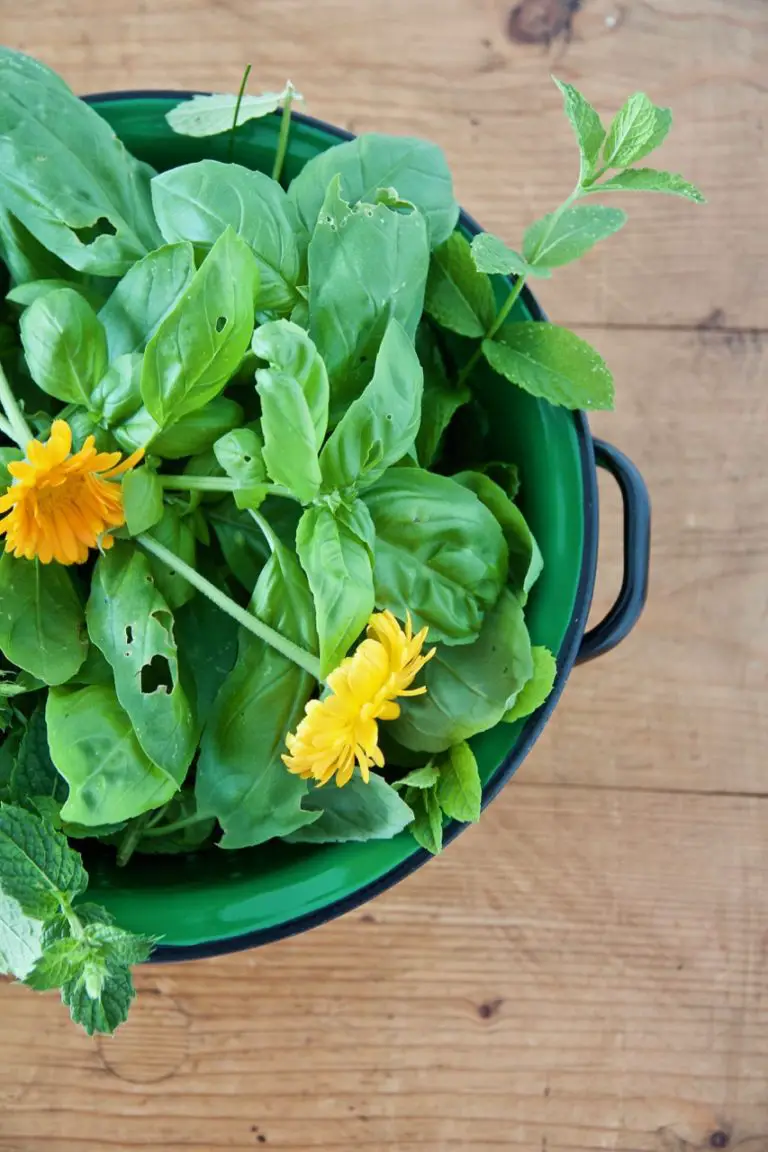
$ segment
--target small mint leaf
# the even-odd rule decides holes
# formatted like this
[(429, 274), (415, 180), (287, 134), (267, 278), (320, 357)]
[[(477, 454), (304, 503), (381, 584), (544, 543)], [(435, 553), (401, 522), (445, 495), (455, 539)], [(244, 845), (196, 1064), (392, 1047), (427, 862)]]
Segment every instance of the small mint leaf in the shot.
[(483, 340), (482, 350), (492, 368), (510, 381), (533, 395), (570, 409), (609, 409), (613, 407), (614, 395), (613, 379), (603, 360), (592, 347), (567, 329), (543, 322), (520, 322), (506, 325), (494, 340)]
[[(239, 96), (231, 94), (196, 95), (181, 103), (166, 114), (167, 123), (178, 134), (200, 138), (221, 134), (232, 129)], [(282, 92), (267, 92), (257, 95), (247, 95), (242, 97), (237, 115), (237, 126), (253, 119), (261, 118), (273, 112), (290, 96), (292, 100), (302, 100), (289, 80)]]
[(406, 802), (413, 812), (414, 818), (409, 828), (417, 843), (433, 855), (439, 854), (442, 849), (442, 813), (437, 797), (437, 785), (427, 789), (415, 787), (407, 789), (405, 795)]
[(580, 92), (574, 87), (553, 77), (555, 83), (563, 95), (565, 111), (573, 127), (580, 150), (581, 160), (581, 181), (582, 183), (595, 171), (606, 134), (598, 113)]
[(482, 795), (482, 786), (476, 759), (468, 743), (464, 742), (452, 747), (439, 761), (440, 778), (437, 787), (437, 799), (441, 809), (448, 817), (464, 822), (474, 822), (479, 821)]
[(596, 244), (619, 230), (628, 219), (623, 211), (601, 206), (573, 206), (557, 216), (550, 214), (537, 221), (526, 230), (524, 237), (523, 251), (526, 260), (538, 269), (552, 269), (578, 260)]
[(609, 168), (623, 168), (639, 160), (657, 148), (665, 139), (671, 127), (672, 115), (669, 109), (658, 107), (643, 93), (634, 93), (613, 119), (603, 151), (603, 165)]
[(498, 237), (492, 234), (485, 232), (475, 236), (471, 243), (471, 255), (477, 270), (482, 273), (491, 274), (523, 276), (528, 275), (529, 267), (525, 259), (516, 251), (508, 246)]
[[(62, 1000), (69, 1009), (73, 1021), (81, 1025), (89, 1036), (95, 1033), (112, 1034), (127, 1018), (131, 1003), (136, 994), (130, 973), (127, 968), (108, 966), (104, 968), (92, 965), (82, 972), (79, 976), (62, 987)], [(98, 996), (92, 996), (90, 992), (98, 992)]]
[(695, 186), (687, 181), (679, 174), (647, 168), (625, 169), (609, 179), (586, 190), (589, 194), (616, 191), (642, 191), (677, 195), (701, 204), (706, 203), (705, 197)]

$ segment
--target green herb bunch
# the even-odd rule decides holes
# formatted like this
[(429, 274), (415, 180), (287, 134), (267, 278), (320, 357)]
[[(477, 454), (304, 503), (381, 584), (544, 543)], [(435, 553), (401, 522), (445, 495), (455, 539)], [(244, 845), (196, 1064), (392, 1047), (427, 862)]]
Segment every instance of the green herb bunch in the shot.
[[(555, 657), (529, 640), (524, 607), (544, 562), (516, 500), (520, 480), (513, 465), (461, 456), (451, 446), (466, 417), (483, 422), (478, 376), (567, 408), (606, 409), (614, 403), (612, 377), (596, 352), (573, 333), (513, 309), (526, 281), (577, 259), (624, 224), (623, 212), (594, 202), (596, 194), (640, 189), (701, 198), (677, 175), (637, 166), (668, 134), (671, 114), (635, 94), (605, 131), (596, 112), (572, 86), (560, 85), (580, 148), (579, 180), (566, 202), (527, 229), (519, 252), (490, 235), (464, 236), (445, 158), (435, 145), (415, 139), (368, 134), (317, 155), (283, 188), (294, 88), (261, 96), (239, 96), (194, 98), (168, 113), (173, 131), (198, 137), (230, 131), (226, 156), (236, 155), (241, 123), (283, 109), (271, 175), (210, 158), (158, 173), (127, 151), (104, 120), (41, 63), (0, 49), (0, 276), (7, 278), (0, 320), (0, 488), (9, 524), (29, 440), (46, 441), (57, 420), (71, 428), (74, 451), (145, 454), (120, 480), (125, 523), (82, 564), (5, 550), (0, 565), (0, 967), (36, 989), (58, 988), (73, 1017), (89, 1031), (111, 1031), (125, 1019), (134, 993), (129, 966), (147, 958), (156, 942), (121, 929), (106, 910), (87, 902), (82, 851), (112, 852), (123, 866), (136, 854), (240, 849), (278, 838), (308, 844), (393, 837), (407, 829), (432, 853), (441, 849), (444, 819), (478, 820), (482, 790), (470, 738), (504, 721), (515, 724), (543, 704), (555, 679)], [(381, 725), (386, 768), (337, 789), (289, 772), (282, 758), (308, 701), (327, 691), (325, 680), (356, 647), (375, 609), (426, 630), (436, 652), (420, 675), (427, 694), (401, 701), (400, 715)]]

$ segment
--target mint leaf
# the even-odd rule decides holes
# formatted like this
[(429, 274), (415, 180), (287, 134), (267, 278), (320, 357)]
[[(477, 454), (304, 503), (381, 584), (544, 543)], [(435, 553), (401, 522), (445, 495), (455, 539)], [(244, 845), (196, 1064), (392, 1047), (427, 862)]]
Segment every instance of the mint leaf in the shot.
[(598, 113), (580, 92), (575, 87), (552, 77), (564, 97), (564, 109), (574, 129), (581, 156), (581, 170), (580, 179), (582, 183), (589, 178), (596, 168), (600, 153), (606, 134)]
[(527, 229), (524, 236), (523, 249), (526, 260), (537, 268), (549, 269), (565, 265), (579, 259), (597, 243), (619, 230), (628, 219), (623, 211), (605, 206), (573, 206), (558, 215), (550, 214), (537, 221)]
[(127, 1018), (131, 1003), (136, 994), (130, 973), (126, 968), (101, 967), (93, 964), (84, 970), (78, 978), (62, 986), (62, 1000), (69, 1009), (72, 1020), (81, 1025), (89, 1036), (98, 1033), (112, 1034)]
[(44, 921), (58, 913), (61, 906), (69, 904), (73, 898), (83, 892), (87, 885), (87, 877), (80, 856), (69, 847), (66, 838), (39, 817), (20, 808), (2, 803), (0, 807), (0, 892), (16, 900), (27, 915)]
[(476, 265), (469, 243), (460, 233), (455, 232), (433, 252), (430, 265), (424, 305), (425, 311), (443, 327), (467, 337), (483, 337), (495, 319), (495, 300), (490, 280)]
[(545, 269), (533, 269), (519, 253), (509, 247), (499, 238), (487, 232), (474, 237), (471, 244), (471, 254), (477, 270), (489, 274), (524, 276), (530, 274), (546, 278), (551, 274)]
[(430, 788), (437, 783), (440, 775), (438, 767), (431, 762), (422, 767), (415, 769), (402, 779), (397, 781), (393, 786), (398, 789), (406, 787), (420, 789), (425, 789)]
[(26, 977), (25, 982), (29, 987), (39, 991), (45, 991), (60, 987), (64, 984), (79, 978), (85, 965), (91, 958), (93, 950), (88, 941), (83, 938), (77, 939), (71, 936), (64, 936), (46, 945), (44, 951)]
[(513, 723), (533, 713), (546, 701), (553, 687), (557, 669), (556, 660), (550, 651), (544, 647), (532, 647), (533, 673), (531, 678), (513, 699), (513, 703), (502, 719), (507, 723)]
[(137, 536), (156, 525), (164, 515), (163, 488), (159, 476), (147, 466), (127, 473), (122, 482), (122, 493), (125, 518), (128, 530), (131, 536)]
[(693, 184), (687, 182), (680, 174), (647, 168), (625, 169), (609, 179), (584, 190), (588, 193), (600, 193), (604, 191), (643, 191), (670, 194), (680, 196), (698, 203), (706, 203), (705, 197)]
[(603, 151), (603, 165), (610, 168), (623, 168), (646, 156), (663, 142), (671, 127), (672, 115), (670, 110), (658, 107), (643, 93), (634, 93), (613, 119)]
[(33, 968), (41, 953), (43, 925), (39, 920), (26, 916), (16, 900), (0, 892), (0, 973), (9, 973), (19, 980), (23, 980)]
[(434, 855), (439, 854), (442, 849), (442, 813), (437, 797), (437, 785), (427, 789), (419, 788), (408, 788), (405, 794), (406, 802), (413, 812), (414, 818), (408, 829), (419, 845)]
[(476, 759), (468, 743), (463, 742), (450, 748), (439, 762), (439, 781), (437, 785), (437, 799), (441, 809), (448, 817), (464, 822), (474, 822), (479, 821), (482, 795), (482, 787)]
[(570, 409), (609, 409), (613, 407), (614, 393), (612, 377), (603, 360), (592, 347), (567, 329), (543, 322), (520, 322), (506, 325), (495, 339), (482, 341), (483, 353), (494, 370), (529, 393)]

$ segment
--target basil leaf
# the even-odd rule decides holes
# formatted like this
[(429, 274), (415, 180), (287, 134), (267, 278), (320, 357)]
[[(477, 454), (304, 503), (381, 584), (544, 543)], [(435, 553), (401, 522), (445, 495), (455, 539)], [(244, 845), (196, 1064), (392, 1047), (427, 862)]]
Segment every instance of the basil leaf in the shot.
[(565, 111), (574, 129), (581, 156), (581, 166), (580, 180), (583, 184), (593, 173), (597, 167), (601, 150), (606, 134), (598, 113), (580, 92), (574, 87), (553, 77), (555, 83), (563, 95)]
[(669, 109), (657, 107), (644, 93), (634, 93), (613, 119), (603, 150), (603, 163), (606, 167), (622, 168), (638, 161), (657, 148), (665, 139), (671, 127), (672, 115)]
[(505, 494), (510, 500), (514, 500), (520, 489), (520, 478), (517, 466), (508, 462), (495, 460), (497, 461), (487, 461), (478, 469), (482, 474), (487, 476), (502, 489)]
[(286, 194), (277, 182), (260, 172), (249, 170), (236, 164), (204, 160), (197, 163), (182, 166), (156, 176), (152, 182), (152, 199), (158, 224), (165, 238), (170, 241), (190, 240), (197, 250), (208, 250), (229, 226), (252, 248), (259, 269), (260, 283), (257, 304), (259, 309), (290, 313), (298, 298), (296, 288), (301, 272), (299, 249), (288, 212)]
[[(240, 405), (230, 398), (221, 395), (215, 397), (202, 407), (187, 413), (147, 441), (138, 440), (137, 446), (146, 446), (151, 453), (166, 459), (174, 460), (199, 454), (213, 447), (220, 438), (241, 424), (243, 417), (243, 410)], [(128, 421), (120, 429), (125, 436), (134, 435), (137, 430), (137, 421)]]
[(417, 334), (416, 347), (424, 375), (421, 418), (415, 445), (418, 461), (422, 467), (429, 468), (439, 456), (443, 436), (456, 412), (471, 399), (471, 391), (466, 385), (456, 383), (450, 380), (435, 337), (426, 325), (421, 325)]
[(239, 511), (232, 505), (223, 504), (210, 513), (209, 518), (229, 570), (250, 596), (254, 589), (257, 580), (269, 556), (269, 550), (261, 530), (246, 512)]
[(244, 485), (255, 485), (265, 483), (267, 475), (262, 456), (263, 444), (261, 437), (253, 428), (238, 428), (219, 438), (212, 447), (217, 460), (228, 476)]
[(390, 319), (398, 320), (412, 339), (422, 314), (429, 259), (427, 232), (424, 217), (417, 212), (402, 213), (381, 205), (362, 204), (352, 209), (341, 196), (338, 177), (330, 185), (308, 250), (310, 335), (327, 367), (331, 392), (332, 421), (336, 423), (348, 403), (359, 395), (372, 376), (373, 362)]
[(417, 843), (433, 855), (437, 855), (442, 851), (443, 833), (443, 817), (437, 797), (436, 785), (428, 789), (416, 788), (407, 788), (404, 798), (412, 810), (414, 817), (409, 829)]
[(476, 759), (468, 743), (462, 742), (451, 747), (439, 762), (439, 779), (437, 785), (437, 800), (443, 812), (450, 818), (465, 822), (477, 822), (480, 817), (482, 794), (482, 786)]
[(112, 550), (99, 558), (94, 573), (86, 614), (90, 637), (102, 652), (113, 669), (117, 698), (129, 716), (139, 742), (147, 756), (179, 785), (183, 782), (197, 746), (197, 727), (187, 695), (180, 681), (177, 647), (174, 635), (172, 614), (154, 583), (145, 554), (128, 545), (116, 544)]
[(369, 486), (412, 449), (419, 428), (423, 387), (423, 372), (411, 339), (397, 320), (392, 319), (386, 329), (376, 358), (372, 380), (357, 399), (352, 402), (323, 449), (320, 460), (323, 482), (326, 489), (364, 488)]
[(548, 273), (540, 273), (530, 268), (524, 258), (516, 251), (510, 248), (499, 238), (487, 232), (483, 232), (473, 237), (470, 252), (474, 264), (480, 273), (522, 276), (539, 274), (548, 275)]
[(256, 357), (267, 362), (273, 373), (290, 377), (297, 382), (305, 399), (315, 433), (316, 449), (319, 450), (327, 430), (328, 422), (329, 387), (326, 367), (313, 342), (304, 330), (296, 324), (287, 320), (278, 320), (263, 324), (255, 331), (252, 342), (252, 350)]
[(59, 289), (73, 290), (82, 296), (91, 307), (98, 308), (104, 303), (104, 294), (94, 286), (87, 284), (65, 279), (39, 279), (34, 281), (21, 284), (7, 293), (6, 300), (23, 308), (30, 306), (39, 298)]
[[(189, 520), (178, 506), (166, 505), (162, 519), (151, 528), (151, 535), (177, 557), (194, 569), (196, 561), (196, 549), (195, 536)], [(151, 573), (160, 594), (170, 609), (175, 610), (190, 601), (195, 594), (195, 590), (183, 577), (153, 556), (146, 556)]]
[(599, 354), (587, 343), (568, 330), (548, 323), (527, 321), (506, 325), (493, 340), (483, 340), (482, 350), (491, 367), (498, 373), (531, 394), (570, 409), (612, 409), (614, 401), (613, 378)]
[(413, 138), (368, 133), (348, 142), (334, 146), (310, 160), (290, 185), (288, 196), (307, 232), (312, 233), (321, 213), (328, 188), (335, 176), (339, 175), (350, 204), (374, 200), (379, 189), (394, 186), (400, 199), (412, 203), (426, 218), (431, 245), (437, 246), (447, 239), (454, 230), (458, 217), (458, 205), (454, 197), (451, 174), (441, 149), (433, 143)]
[(178, 243), (163, 246), (150, 253), (131, 267), (116, 286), (99, 313), (99, 318), (106, 331), (110, 362), (130, 353), (142, 352), (164, 319), (179, 302), (190, 283), (195, 271), (194, 253), (191, 243)]
[(102, 276), (118, 276), (160, 242), (149, 199), (149, 168), (132, 157), (110, 127), (93, 108), (78, 99), (60, 78), (36, 61), (7, 49), (0, 49), (0, 172), (0, 204), (15, 215), (43, 246), (72, 267)]
[(623, 226), (627, 218), (623, 211), (601, 206), (585, 206), (577, 205), (556, 216), (552, 214), (545, 216), (527, 229), (524, 236), (523, 249), (525, 259), (533, 266), (549, 269), (565, 265), (579, 259), (597, 243), (616, 232)]
[(340, 507), (335, 514), (326, 506), (313, 506), (306, 509), (299, 523), (296, 540), (299, 559), (307, 575), (313, 598), (320, 645), (321, 674), (324, 678), (340, 664), (352, 643), (364, 628), (374, 608), (372, 559), (373, 551), (373, 527), (367, 508), (357, 500), (350, 512)]
[(85, 890), (88, 880), (79, 855), (69, 847), (65, 838), (37, 815), (11, 805), (0, 804), (0, 889), (5, 896), (15, 900), (26, 915), (44, 921), (58, 913), (62, 902), (70, 902)]
[[(139, 353), (127, 353), (120, 356), (112, 363), (98, 382), (90, 398), (89, 408), (107, 428), (111, 429), (122, 446), (124, 442), (123, 435), (119, 428), (114, 426), (130, 420), (142, 407), (140, 383), (143, 358)], [(134, 446), (132, 441), (128, 441), (133, 447), (139, 447), (137, 442)]]
[(490, 280), (483, 271), (479, 271), (466, 238), (456, 231), (432, 254), (425, 296), (425, 311), (443, 327), (467, 337), (482, 338), (492, 325), (496, 314), (495, 298)]
[(74, 274), (70, 268), (45, 248), (12, 213), (8, 212), (0, 202), (0, 261), (6, 266), (12, 283), (18, 286), (34, 282), (49, 280), (59, 280), (66, 281), (73, 278)]
[(391, 839), (405, 829), (413, 818), (413, 812), (392, 787), (374, 772), (366, 784), (357, 773), (344, 787), (312, 787), (302, 803), (305, 810), (320, 813), (319, 818), (285, 838), (291, 843), (316, 843), (362, 842), (379, 839)]
[(363, 496), (374, 521), (376, 535), (374, 574), (376, 607), (392, 611), (400, 620), (411, 614), (415, 628), (428, 627), (430, 642), (444, 641), (449, 644), (466, 644), (479, 634), (485, 611), (495, 603), (506, 578), (507, 550), (499, 524), (475, 495), (449, 478), (405, 466), (389, 471)]
[(441, 752), (499, 723), (519, 690), (531, 677), (533, 667), (530, 642), (520, 603), (512, 593), (504, 590), (494, 608), (486, 616), (480, 635), (474, 643), (460, 647), (439, 645), (437, 653), (424, 668), (424, 682), (427, 687), (427, 695), (403, 701), (401, 717), (391, 724), (392, 735), (405, 747), (431, 753)]
[(281, 93), (267, 92), (256, 95), (245, 95), (241, 97), (229, 94), (196, 95), (182, 102), (166, 114), (166, 120), (174, 132), (190, 137), (203, 138), (226, 132), (232, 129), (235, 113), (237, 113), (237, 127), (250, 120), (263, 117), (276, 110), (290, 93), (293, 99), (302, 99), (289, 82)]
[(176, 633), (180, 664), (191, 671), (196, 691), (196, 705), (195, 712), (202, 727), (206, 722), (219, 689), (234, 666), (237, 650), (238, 627), (232, 617), (218, 609), (207, 597), (196, 594), (189, 604), (176, 614)]
[(21, 318), (20, 331), (27, 364), (31, 376), (42, 390), (66, 403), (80, 404), (89, 407), (91, 394), (107, 368), (107, 345), (105, 332), (92, 308), (78, 292), (67, 287), (45, 294), (26, 309)]
[(494, 516), (500, 525), (507, 543), (509, 558), (509, 580), (515, 592), (527, 594), (540, 574), (543, 567), (543, 559), (537, 544), (521, 512), (512, 502), (501, 487), (487, 476), (480, 473), (468, 471), (457, 475), (453, 478), (476, 495)]
[[(286, 734), (296, 728), (315, 683), (304, 671), (249, 632), (241, 628), (236, 665), (220, 689), (203, 736), (196, 780), (196, 795), (200, 812), (215, 815), (224, 830), (221, 848), (234, 849), (260, 844), (277, 836), (284, 836), (317, 818), (319, 813), (303, 811), (302, 802), (307, 793), (307, 783), (288, 772), (281, 759)], [(315, 646), (313, 605), (306, 580), (294, 555), (278, 544), (259, 578), (251, 605), (255, 615), (304, 647)]]
[(49, 691), (46, 709), (49, 745), (53, 761), (69, 785), (69, 796), (61, 811), (62, 820), (86, 826), (116, 824), (163, 805), (178, 791), (179, 781), (174, 775), (154, 763), (141, 747), (128, 715), (120, 705), (113, 686), (93, 685), (80, 688), (58, 687)]
[(238, 366), (249, 344), (253, 329), (254, 305), (258, 287), (258, 270), (250, 248), (229, 228), (215, 243), (179, 301), (161, 323), (147, 345), (141, 376), (141, 392), (148, 411), (161, 427), (203, 406), (220, 393)]
[(74, 589), (70, 575), (63, 566), (15, 558), (5, 551), (0, 558), (0, 650), (10, 662), (48, 684), (60, 684), (70, 679), (84, 662), (88, 647), (83, 609)]
[(531, 677), (522, 687), (515, 697), (513, 702), (508, 701), (508, 710), (503, 717), (504, 722), (513, 723), (533, 713), (546, 701), (553, 687), (557, 669), (555, 658), (545, 647), (533, 647), (532, 651), (533, 669)]
[(51, 800), (57, 812), (67, 797), (67, 785), (58, 772), (50, 756), (44, 708), (39, 705), (31, 714), (21, 740), (10, 778), (9, 798), (12, 803), (35, 811), (39, 799)]
[(627, 169), (585, 191), (589, 192), (632, 191), (645, 191), (677, 195), (699, 203), (706, 203), (705, 198), (698, 189), (678, 174), (646, 168)]
[(264, 439), (263, 461), (272, 480), (289, 488), (302, 503), (310, 503), (320, 491), (321, 477), (318, 454), (326, 430), (328, 417), (328, 382), (325, 368), (309, 338), (299, 327), (288, 321), (280, 321), (258, 328), (253, 341), (253, 351), (259, 358), (268, 360), (272, 367), (256, 370), (256, 385), (262, 408), (261, 426)]
[(160, 477), (146, 466), (127, 473), (122, 482), (122, 493), (124, 512), (127, 529), (131, 536), (137, 536), (151, 528), (161, 520), (164, 512), (163, 489)]

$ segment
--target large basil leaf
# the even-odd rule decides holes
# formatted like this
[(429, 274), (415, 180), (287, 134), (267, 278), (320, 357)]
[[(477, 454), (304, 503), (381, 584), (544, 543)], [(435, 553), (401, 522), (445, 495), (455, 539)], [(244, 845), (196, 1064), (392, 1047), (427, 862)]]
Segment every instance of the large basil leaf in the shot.
[(179, 783), (175, 776), (153, 763), (142, 749), (127, 714), (121, 707), (112, 686), (95, 685), (82, 688), (56, 688), (49, 692), (46, 709), (49, 746), (54, 763), (69, 785), (69, 796), (61, 811), (63, 820), (88, 827), (116, 824), (162, 805), (171, 799), (178, 789)]
[(79, 293), (69, 288), (61, 288), (38, 298), (22, 315), (20, 325), (21, 337), (30, 374), (41, 389), (61, 401), (90, 407), (91, 394), (107, 369), (107, 344), (105, 331), (92, 308)]
[(277, 182), (260, 172), (251, 171), (236, 164), (204, 160), (199, 162), (175, 168), (154, 178), (152, 182), (152, 199), (158, 224), (166, 240), (190, 240), (198, 250), (209, 248), (223, 233), (227, 227), (233, 228), (254, 252), (260, 271), (259, 309), (290, 313), (298, 298), (296, 287), (300, 277), (300, 255), (293, 228), (288, 215), (286, 194)]
[(306, 509), (299, 523), (296, 540), (299, 558), (308, 578), (313, 597), (320, 645), (321, 676), (325, 677), (340, 663), (354, 640), (365, 626), (374, 608), (374, 595), (372, 562), (374, 542), (373, 526), (366, 505), (357, 500), (351, 511), (341, 507), (334, 513), (327, 506), (313, 506)]
[(261, 530), (246, 511), (240, 511), (230, 503), (225, 502), (210, 511), (208, 519), (214, 531), (228, 568), (232, 574), (248, 593), (252, 594), (258, 578), (269, 556), (268, 546)]
[(331, 786), (313, 787), (303, 801), (304, 810), (321, 812), (318, 819), (292, 833), (287, 839), (293, 843), (320, 843), (362, 841), (378, 839), (391, 839), (406, 828), (413, 819), (413, 812), (392, 787), (375, 773), (371, 773), (368, 784), (357, 774), (342, 788)]
[(195, 272), (194, 251), (190, 243), (178, 243), (163, 246), (150, 253), (134, 265), (119, 282), (98, 315), (106, 331), (110, 361), (124, 355), (143, 351), (163, 320), (177, 303), (188, 286)]
[[(274, 837), (283, 836), (318, 818), (318, 813), (302, 810), (302, 800), (307, 796), (307, 783), (289, 772), (282, 761), (286, 734), (296, 728), (315, 683), (311, 676), (246, 630), (241, 628), (236, 665), (219, 690), (203, 737), (195, 781), (199, 811), (216, 816), (225, 833), (220, 846), (233, 849), (260, 844)], [(255, 615), (304, 647), (315, 647), (314, 614), (309, 587), (294, 555), (278, 544), (257, 582), (251, 606)]]
[(67, 280), (72, 278), (73, 274), (70, 268), (41, 245), (15, 216), (0, 205), (0, 262), (4, 263), (14, 285), (27, 285), (34, 282), (45, 281)]
[(458, 205), (454, 197), (451, 175), (442, 150), (435, 144), (417, 139), (370, 133), (331, 148), (310, 160), (290, 185), (288, 196), (307, 232), (312, 233), (321, 213), (327, 190), (334, 176), (340, 175), (344, 194), (352, 204), (362, 201), (373, 201), (380, 189), (394, 187), (400, 199), (411, 202), (426, 218), (432, 247), (439, 245), (451, 235), (458, 218)]
[(439, 455), (443, 436), (457, 410), (471, 400), (471, 391), (467, 386), (450, 380), (434, 334), (427, 325), (421, 324), (417, 334), (416, 347), (424, 374), (421, 420), (416, 441), (416, 454), (422, 467), (429, 468)]
[(395, 317), (413, 339), (423, 308), (429, 253), (425, 220), (418, 211), (398, 212), (382, 204), (351, 207), (342, 199), (337, 178), (330, 187), (308, 251), (310, 333), (327, 367), (331, 388), (332, 420), (337, 422), (347, 404), (358, 396), (371, 378), (375, 357), (389, 321)]
[(191, 763), (197, 743), (197, 726), (188, 697), (180, 681), (177, 647), (174, 635), (172, 614), (154, 583), (148, 562), (143, 553), (129, 545), (116, 544), (114, 548), (100, 558), (95, 569), (86, 614), (90, 637), (113, 668), (117, 698), (129, 717), (142, 748), (152, 761), (181, 784)]
[(40, 63), (6, 48), (0, 51), (0, 205), (14, 214), (44, 246), (71, 267), (104, 276), (122, 276), (134, 262), (162, 242), (152, 212), (149, 190), (150, 168), (132, 158), (109, 125), (90, 107), (78, 99), (61, 79)]
[(237, 652), (238, 626), (231, 616), (223, 612), (205, 596), (197, 595), (176, 616), (176, 634), (180, 663), (191, 671), (196, 691), (196, 715), (201, 726), (206, 722), (220, 687), (233, 668)]
[(163, 320), (147, 345), (141, 376), (141, 392), (148, 411), (161, 427), (203, 406), (220, 393), (238, 366), (250, 342), (254, 321), (254, 307), (260, 275), (251, 250), (230, 228), (214, 244), (177, 304)]
[(139, 353), (127, 353), (118, 357), (109, 367), (96, 386), (91, 396), (89, 406), (92, 412), (105, 427), (112, 429), (122, 446), (133, 442), (126, 439), (126, 443), (121, 439), (118, 429), (112, 427), (129, 420), (142, 408), (142, 401), (140, 383), (143, 358)]
[(403, 701), (401, 717), (391, 725), (393, 736), (407, 748), (432, 753), (440, 752), (494, 726), (500, 722), (533, 671), (530, 641), (524, 620), (522, 606), (513, 594), (504, 589), (494, 609), (487, 614), (479, 636), (473, 644), (459, 647), (438, 646), (438, 651), (425, 667), (424, 679), (427, 689), (426, 695)]
[[(199, 454), (209, 449), (224, 435), (242, 424), (243, 410), (239, 404), (226, 396), (216, 396), (202, 407), (185, 414), (177, 421), (154, 436), (148, 443), (148, 450), (153, 454), (173, 460)], [(129, 428), (131, 424), (130, 420), (124, 427)]]
[(479, 634), (485, 611), (494, 604), (505, 581), (508, 560), (507, 549), (499, 524), (475, 495), (451, 479), (416, 468), (404, 467), (390, 470), (363, 496), (373, 518), (376, 535), (374, 575), (376, 607), (390, 610), (401, 620), (410, 612), (416, 628), (428, 626), (430, 641), (465, 645)]
[(66, 568), (54, 563), (49, 564), (15, 558), (6, 552), (0, 557), (0, 650), (9, 661), (48, 684), (62, 684), (75, 674), (83, 663), (88, 647), (83, 610)]
[(487, 475), (471, 471), (455, 475), (455, 480), (474, 493), (496, 518), (502, 528), (509, 552), (509, 579), (514, 591), (527, 595), (543, 568), (543, 558), (536, 542), (521, 512), (500, 486)]
[(320, 491), (321, 477), (318, 454), (327, 427), (329, 386), (325, 367), (312, 342), (303, 330), (289, 321), (283, 320), (264, 325), (255, 332), (252, 349), (258, 358), (269, 362), (270, 367), (256, 370), (256, 384), (262, 407), (261, 427), (264, 439), (263, 459), (271, 480), (288, 487), (303, 503), (310, 503)]
[(423, 372), (412, 341), (397, 320), (393, 319), (388, 325), (376, 358), (373, 377), (360, 396), (352, 402), (323, 449), (320, 464), (325, 489), (344, 489), (354, 485), (360, 488), (371, 486), (390, 467), (410, 451), (415, 441), (420, 422), (423, 384)]

